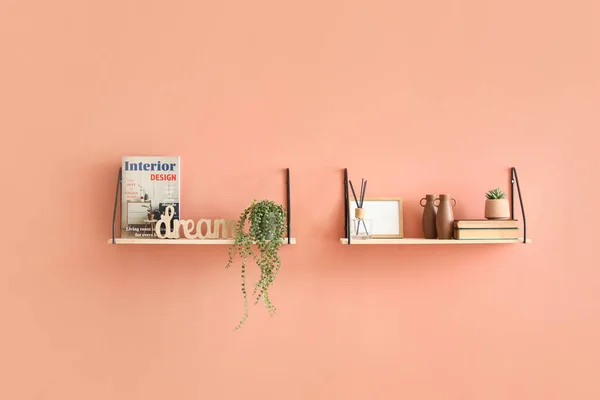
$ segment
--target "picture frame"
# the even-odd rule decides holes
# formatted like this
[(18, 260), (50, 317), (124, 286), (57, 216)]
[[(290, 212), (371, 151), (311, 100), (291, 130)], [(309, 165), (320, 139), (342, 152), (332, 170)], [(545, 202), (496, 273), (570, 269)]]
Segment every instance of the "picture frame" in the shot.
[[(364, 197), (363, 208), (365, 215), (365, 219), (371, 219), (373, 223), (371, 237), (379, 239), (393, 239), (404, 238), (403, 221), (403, 197)], [(349, 199), (349, 205), (350, 219), (354, 218), (356, 206), (356, 202)]]

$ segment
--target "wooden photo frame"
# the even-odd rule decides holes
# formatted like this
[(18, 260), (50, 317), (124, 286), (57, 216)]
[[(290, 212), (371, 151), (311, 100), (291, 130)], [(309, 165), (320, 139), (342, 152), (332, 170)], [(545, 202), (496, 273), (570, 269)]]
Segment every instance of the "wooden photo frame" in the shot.
[[(371, 219), (373, 223), (372, 230), (372, 238), (404, 238), (403, 225), (403, 199), (400, 197), (364, 197), (363, 209), (365, 213), (364, 219)], [(350, 220), (355, 217), (356, 202), (353, 199), (349, 201)]]

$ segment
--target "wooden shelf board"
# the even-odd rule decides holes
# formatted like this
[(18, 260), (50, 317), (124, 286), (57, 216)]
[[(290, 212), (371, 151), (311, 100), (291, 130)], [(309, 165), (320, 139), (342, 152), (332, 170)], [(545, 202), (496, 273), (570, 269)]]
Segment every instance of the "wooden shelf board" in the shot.
[[(128, 238), (115, 238), (115, 244), (125, 244), (148, 245), (155, 245), (153, 244), (162, 245), (230, 245), (234, 243), (234, 239), (188, 239), (184, 238), (176, 239), (150, 239)], [(296, 244), (296, 239), (291, 237), (291, 244)], [(287, 238), (282, 240), (282, 244), (287, 244)], [(108, 239), (108, 244), (112, 244), (112, 239)]]
[[(456, 240), (452, 239), (448, 240), (415, 238), (406, 238), (402, 239), (355, 239), (351, 241), (351, 245), (466, 245), (489, 244), (509, 244), (522, 243), (524, 239), (492, 240)], [(347, 245), (348, 241), (347, 238), (340, 238), (340, 242)], [(527, 239), (527, 243), (531, 243), (532, 239)]]

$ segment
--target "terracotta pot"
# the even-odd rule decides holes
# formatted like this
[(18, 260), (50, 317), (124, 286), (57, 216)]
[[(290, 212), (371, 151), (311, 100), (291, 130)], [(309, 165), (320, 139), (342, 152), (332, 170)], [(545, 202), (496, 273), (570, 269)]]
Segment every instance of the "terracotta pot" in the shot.
[(436, 219), (436, 226), (439, 239), (453, 239), (453, 229), (454, 221), (453, 208), (456, 204), (456, 200), (452, 198), (449, 194), (441, 194), (437, 200), (435, 201), (439, 201), (438, 207), (438, 211)]
[[(421, 199), (420, 204), (423, 208), (424, 206), (422, 217), (422, 226), (424, 237), (427, 239), (435, 239), (438, 237), (436, 225), (437, 208), (434, 203), (437, 198), (436, 194), (429, 194), (425, 196), (427, 197)], [(425, 199), (426, 203), (422, 204)]]
[(497, 220), (510, 219), (510, 211), (508, 199), (486, 199), (485, 206), (485, 218), (488, 219)]

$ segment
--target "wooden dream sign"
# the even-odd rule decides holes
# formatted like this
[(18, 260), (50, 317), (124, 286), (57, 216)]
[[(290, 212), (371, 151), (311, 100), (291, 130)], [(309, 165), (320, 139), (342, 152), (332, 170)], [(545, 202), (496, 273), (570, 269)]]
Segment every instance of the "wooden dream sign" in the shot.
[[(227, 239), (236, 237), (236, 221), (231, 220), (217, 219), (213, 220), (207, 219), (200, 219), (195, 226), (194, 220), (173, 220), (173, 230), (170, 229), (172, 219), (175, 213), (173, 206), (167, 206), (165, 212), (155, 224), (155, 232), (157, 237), (161, 239), (176, 239), (180, 238), (180, 227), (183, 231), (183, 235), (188, 239), (219, 239), (217, 238)], [(165, 234), (160, 233), (162, 225), (165, 229)], [(203, 226), (206, 226), (205, 230), (203, 232)]]

